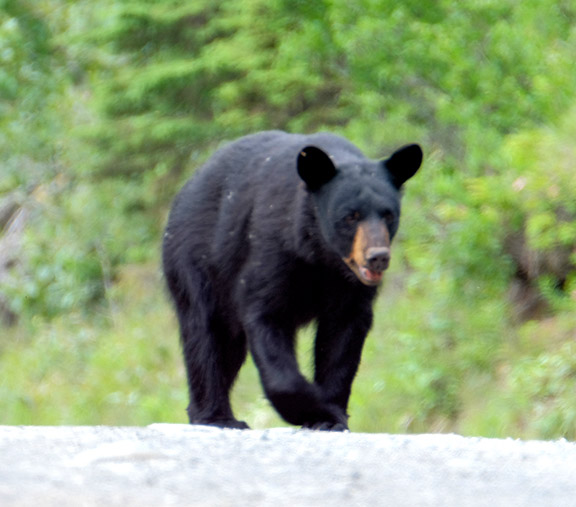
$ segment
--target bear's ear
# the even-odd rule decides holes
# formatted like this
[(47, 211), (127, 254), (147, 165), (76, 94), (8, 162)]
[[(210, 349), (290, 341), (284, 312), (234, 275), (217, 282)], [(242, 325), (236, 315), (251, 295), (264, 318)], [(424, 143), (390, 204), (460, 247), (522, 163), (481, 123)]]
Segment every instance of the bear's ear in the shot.
[(390, 175), (392, 184), (399, 189), (403, 184), (406, 181), (416, 173), (422, 163), (423, 155), (422, 150), (418, 144), (412, 144), (399, 149), (389, 158), (383, 162)]
[(298, 155), (297, 164), (297, 168), (299, 176), (306, 184), (309, 190), (316, 191), (323, 185), (332, 179), (336, 174), (337, 170), (331, 158), (322, 150), (313, 146), (309, 146), (302, 149)]

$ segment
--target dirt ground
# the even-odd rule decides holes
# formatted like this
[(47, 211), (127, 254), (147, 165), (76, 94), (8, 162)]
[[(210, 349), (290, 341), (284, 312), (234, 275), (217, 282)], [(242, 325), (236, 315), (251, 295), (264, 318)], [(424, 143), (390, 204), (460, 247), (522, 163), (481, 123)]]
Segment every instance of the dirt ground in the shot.
[(286, 429), (255, 431), (223, 430), (199, 426), (157, 424), (146, 427), (30, 427), (0, 426), (0, 503), (1, 507), (24, 506), (274, 506), (411, 506), (576, 506), (576, 444), (564, 441), (548, 442), (464, 438), (456, 435), (406, 435), (331, 433)]

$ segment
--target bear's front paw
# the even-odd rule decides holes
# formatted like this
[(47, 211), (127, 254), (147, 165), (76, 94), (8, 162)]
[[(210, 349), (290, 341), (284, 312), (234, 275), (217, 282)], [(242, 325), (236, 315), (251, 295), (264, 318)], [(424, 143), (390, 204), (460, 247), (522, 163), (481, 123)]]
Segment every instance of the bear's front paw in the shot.
[(322, 411), (315, 414), (315, 417), (311, 418), (302, 424), (303, 428), (322, 431), (348, 431), (348, 415), (339, 407), (333, 404), (325, 404)]

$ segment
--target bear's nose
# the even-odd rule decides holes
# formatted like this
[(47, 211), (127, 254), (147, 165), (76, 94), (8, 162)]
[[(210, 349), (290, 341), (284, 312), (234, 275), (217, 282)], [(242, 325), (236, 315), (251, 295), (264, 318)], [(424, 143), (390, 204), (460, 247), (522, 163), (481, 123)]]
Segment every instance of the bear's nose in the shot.
[(387, 269), (390, 261), (390, 247), (372, 247), (367, 249), (366, 253), (366, 257), (367, 267), (371, 270), (377, 272), (381, 272)]

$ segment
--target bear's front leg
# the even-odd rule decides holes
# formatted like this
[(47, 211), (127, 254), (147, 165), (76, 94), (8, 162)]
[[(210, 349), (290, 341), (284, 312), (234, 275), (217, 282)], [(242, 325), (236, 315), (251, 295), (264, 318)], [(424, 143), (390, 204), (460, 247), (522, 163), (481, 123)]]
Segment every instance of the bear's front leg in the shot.
[(360, 304), (362, 298), (358, 298), (355, 305), (349, 304), (344, 308), (324, 313), (319, 320), (315, 346), (315, 369), (314, 384), (321, 392), (321, 396), (327, 403), (337, 406), (342, 412), (346, 414), (353, 381), (357, 372), (365, 339), (372, 323), (372, 311), (370, 303)]
[(336, 404), (327, 402), (318, 386), (307, 381), (304, 376), (300, 373), (294, 350), (294, 339), (295, 329), (287, 329), (277, 324), (283, 320), (266, 317), (248, 319), (245, 329), (247, 333), (251, 351), (260, 375), (265, 394), (279, 414), (289, 423), (315, 429), (342, 431), (347, 429), (347, 417), (344, 410)]

